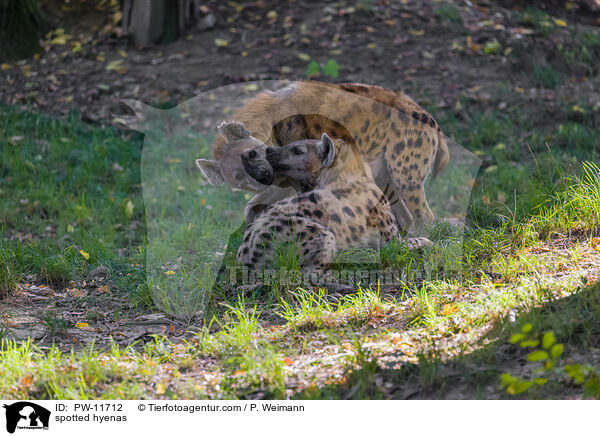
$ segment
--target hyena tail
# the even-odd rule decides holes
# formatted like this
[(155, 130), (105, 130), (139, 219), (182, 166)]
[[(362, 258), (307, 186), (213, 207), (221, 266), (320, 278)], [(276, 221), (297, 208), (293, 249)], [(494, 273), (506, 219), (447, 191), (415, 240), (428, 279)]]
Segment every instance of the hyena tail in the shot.
[(438, 129), (438, 144), (439, 144), (434, 163), (432, 171), (432, 179), (436, 177), (442, 171), (447, 168), (450, 159), (448, 147), (445, 136)]

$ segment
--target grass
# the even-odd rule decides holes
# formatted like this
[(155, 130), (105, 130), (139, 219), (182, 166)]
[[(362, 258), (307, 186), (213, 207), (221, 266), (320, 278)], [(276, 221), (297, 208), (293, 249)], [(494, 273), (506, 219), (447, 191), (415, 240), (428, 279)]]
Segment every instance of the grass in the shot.
[(549, 65), (544, 66), (535, 66), (533, 70), (533, 80), (539, 85), (551, 89), (555, 88), (561, 84), (565, 80), (562, 74), (551, 66)]
[[(126, 267), (116, 250), (123, 248), (135, 256), (136, 252), (132, 247), (141, 243), (143, 234), (130, 230), (131, 223), (144, 220), (140, 191), (139, 176), (135, 163), (139, 161), (141, 142), (126, 140), (111, 130), (86, 126), (72, 118), (65, 122), (39, 115), (4, 107), (0, 128), (0, 194), (0, 224), (2, 228), (2, 255), (5, 259), (4, 265), (13, 265), (10, 275), (35, 275), (52, 284), (62, 284), (85, 277), (87, 271), (97, 266), (108, 264), (117, 270)], [(114, 212), (132, 198), (134, 202), (134, 213), (129, 217)], [(89, 260), (81, 256), (80, 249), (89, 254)], [(115, 170), (116, 164), (128, 170)]]
[(462, 18), (459, 9), (453, 4), (445, 4), (435, 8), (434, 13), (441, 21), (451, 24), (462, 23)]

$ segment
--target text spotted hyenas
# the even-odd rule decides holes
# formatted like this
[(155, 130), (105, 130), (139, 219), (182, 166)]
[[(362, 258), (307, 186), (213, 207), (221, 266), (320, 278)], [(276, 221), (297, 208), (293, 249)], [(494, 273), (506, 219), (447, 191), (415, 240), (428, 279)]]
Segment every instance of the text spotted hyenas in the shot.
[[(424, 182), (430, 173), (433, 177), (448, 166), (449, 154), (446, 142), (437, 123), (431, 116), (404, 93), (370, 85), (356, 84), (329, 84), (313, 82), (295, 82), (275, 92), (264, 92), (250, 100), (233, 114), (232, 118), (244, 124), (254, 139), (267, 145), (280, 146), (302, 139), (318, 139), (324, 131), (333, 139), (341, 139), (347, 144), (355, 144), (365, 162), (369, 165), (376, 183), (386, 194), (398, 224), (402, 229), (414, 231), (433, 220), (433, 215), (428, 205), (424, 190)], [(242, 163), (243, 146), (230, 151), (227, 140), (216, 138), (212, 149), (213, 161), (204, 161), (198, 164), (205, 174), (209, 170), (222, 173), (221, 182), (227, 180), (236, 187), (258, 193), (257, 203), (262, 202), (261, 195), (271, 199), (277, 195), (269, 193), (265, 184), (249, 176)], [(256, 161), (269, 169), (261, 155)], [(271, 178), (268, 174), (264, 174), (263, 182), (269, 182)], [(254, 141), (245, 150), (257, 147)], [(229, 165), (219, 165), (226, 160)]]
[(400, 236), (389, 202), (379, 187), (374, 183), (370, 169), (363, 161), (355, 144), (345, 144), (342, 140), (333, 141), (324, 133), (321, 140), (299, 140), (279, 148), (266, 148), (267, 158), (277, 172), (293, 178), (314, 176), (315, 189), (277, 202), (260, 214), (246, 229), (237, 255), (239, 263), (253, 270), (264, 268), (273, 255), (277, 245), (289, 241), (297, 241), (302, 269), (313, 272), (325, 270), (339, 252), (350, 247), (367, 245), (372, 247), (380, 245)]

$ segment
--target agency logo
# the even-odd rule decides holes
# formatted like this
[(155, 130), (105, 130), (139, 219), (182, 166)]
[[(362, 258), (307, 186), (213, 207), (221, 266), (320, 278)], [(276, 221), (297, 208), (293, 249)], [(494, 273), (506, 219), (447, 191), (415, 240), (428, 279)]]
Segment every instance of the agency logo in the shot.
[(51, 412), (43, 407), (31, 402), (22, 401), (7, 405), (2, 405), (6, 410), (6, 428), (9, 433), (14, 433), (16, 429), (48, 429)]

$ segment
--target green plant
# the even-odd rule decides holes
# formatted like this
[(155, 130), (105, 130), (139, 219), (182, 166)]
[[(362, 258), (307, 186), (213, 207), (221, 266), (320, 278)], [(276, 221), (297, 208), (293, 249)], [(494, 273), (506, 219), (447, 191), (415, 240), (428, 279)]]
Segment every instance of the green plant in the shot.
[(15, 254), (12, 250), (5, 246), (2, 240), (2, 234), (0, 231), (0, 299), (1, 299), (16, 289), (18, 283), (19, 275), (18, 266)]
[(317, 61), (313, 60), (309, 63), (307, 68), (305, 74), (308, 77), (320, 75), (322, 73), (323, 75), (335, 78), (338, 77), (339, 71), (339, 65), (335, 59), (331, 59), (324, 65), (319, 64)]
[(586, 365), (566, 365), (560, 369), (559, 364), (565, 345), (556, 343), (556, 339), (553, 331), (547, 331), (543, 335), (533, 332), (533, 327), (531, 323), (527, 323), (522, 326), (521, 332), (514, 334), (510, 339), (510, 344), (518, 344), (524, 348), (528, 348), (532, 350), (527, 356), (527, 360), (531, 362), (539, 362), (542, 366), (534, 370), (531, 379), (526, 379), (506, 373), (500, 375), (500, 387), (511, 395), (521, 394), (535, 386), (542, 386), (546, 384), (551, 370), (559, 369), (563, 372), (575, 383), (583, 387), (584, 395), (589, 397), (600, 398), (600, 372), (592, 366)]
[(538, 84), (547, 88), (555, 88), (563, 82), (564, 78), (562, 74), (551, 66), (547, 65), (545, 66), (535, 66), (533, 72), (533, 78)]
[(63, 317), (65, 316), (54, 311), (47, 311), (39, 315), (39, 319), (44, 323), (49, 334), (53, 336), (66, 333), (68, 326), (68, 321)]
[(527, 8), (524, 13), (523, 18), (523, 23), (531, 25), (544, 36), (548, 36), (555, 26), (553, 21), (548, 13), (537, 8)]
[(445, 4), (436, 8), (434, 11), (434, 13), (441, 21), (449, 23), (462, 23), (462, 17), (458, 8), (453, 4)]

